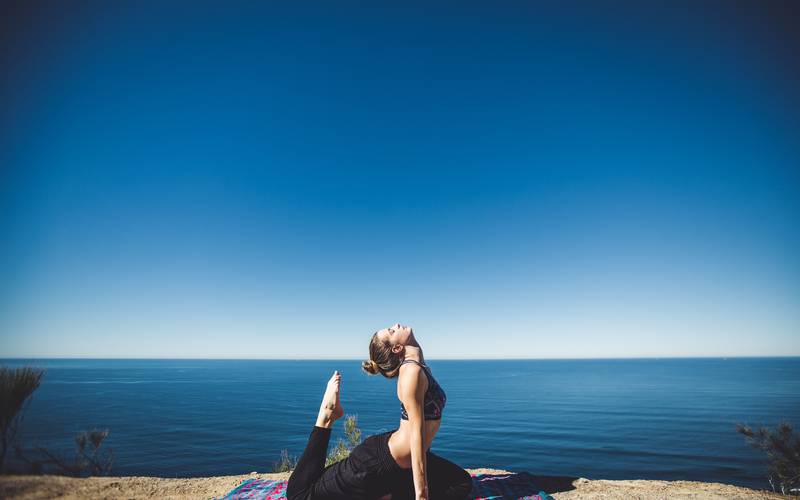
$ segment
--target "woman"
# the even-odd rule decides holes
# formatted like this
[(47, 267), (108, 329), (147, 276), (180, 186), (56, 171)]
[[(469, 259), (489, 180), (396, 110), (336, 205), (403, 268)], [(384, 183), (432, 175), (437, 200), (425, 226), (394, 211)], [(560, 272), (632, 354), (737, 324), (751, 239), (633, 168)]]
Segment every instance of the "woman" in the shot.
[(399, 324), (374, 332), (369, 347), (370, 359), (362, 363), (362, 368), (369, 373), (397, 379), (397, 394), (401, 404), (400, 424), (397, 429), (368, 437), (352, 451), (347, 458), (329, 466), (324, 467), (332, 424), (344, 414), (339, 398), (341, 375), (336, 371), (328, 382), (317, 419), (306, 447), (289, 479), (287, 490), (287, 500), (409, 500), (462, 500), (468, 497), (472, 487), (471, 475), (457, 465), (431, 452), (429, 448), (440, 427), (446, 396), (424, 361), (421, 348), (415, 338), (411, 328)]

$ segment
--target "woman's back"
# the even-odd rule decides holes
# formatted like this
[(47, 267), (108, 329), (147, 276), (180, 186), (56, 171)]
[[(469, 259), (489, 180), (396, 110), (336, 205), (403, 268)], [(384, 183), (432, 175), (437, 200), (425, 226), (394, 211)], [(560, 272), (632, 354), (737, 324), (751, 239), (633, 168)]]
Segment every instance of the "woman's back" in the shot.
[[(427, 378), (427, 389), (425, 390), (423, 402), (423, 414), (424, 420), (440, 420), (442, 415), (446, 401), (446, 395), (444, 391), (433, 376), (428, 366), (413, 359), (407, 359), (400, 364), (414, 363), (420, 366), (423, 370)], [(402, 401), (400, 402), (401, 414), (400, 416), (401, 420), (409, 420), (408, 414)]]
[[(423, 414), (425, 419), (423, 427), (424, 450), (428, 451), (441, 425), (442, 412), (446, 398), (443, 390), (425, 364), (414, 360), (407, 360), (403, 363), (412, 363), (419, 366), (421, 383), (425, 384), (425, 399), (423, 403)], [(411, 468), (411, 453), (410, 449), (412, 425), (408, 419), (404, 406), (401, 401), (401, 418), (398, 430), (393, 433), (389, 440), (389, 448), (392, 455), (400, 466), (404, 468)], [(401, 393), (400, 378), (398, 376), (398, 400)]]

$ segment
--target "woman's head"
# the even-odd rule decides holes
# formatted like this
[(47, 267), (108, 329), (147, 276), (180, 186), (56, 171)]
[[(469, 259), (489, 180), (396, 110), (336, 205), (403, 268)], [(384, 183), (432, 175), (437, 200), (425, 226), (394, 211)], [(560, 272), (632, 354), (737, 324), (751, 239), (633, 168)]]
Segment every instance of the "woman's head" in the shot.
[(409, 344), (415, 345), (412, 328), (397, 323), (386, 328), (379, 330), (373, 334), (369, 346), (370, 360), (362, 362), (362, 368), (370, 374), (381, 374), (388, 378), (395, 378), (399, 371), (400, 364), (404, 358), (405, 346)]

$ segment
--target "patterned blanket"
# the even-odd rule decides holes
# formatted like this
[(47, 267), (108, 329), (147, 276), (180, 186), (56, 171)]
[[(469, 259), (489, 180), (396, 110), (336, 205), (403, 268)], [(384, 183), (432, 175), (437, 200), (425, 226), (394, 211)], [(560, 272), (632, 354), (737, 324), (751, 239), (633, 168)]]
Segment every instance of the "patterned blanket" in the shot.
[[(470, 498), (477, 500), (555, 500), (550, 495), (540, 490), (528, 473), (512, 473), (510, 474), (472, 474), (473, 482), (473, 488)], [(240, 500), (247, 499), (270, 500), (286, 499), (286, 480), (247, 479), (219, 500)]]

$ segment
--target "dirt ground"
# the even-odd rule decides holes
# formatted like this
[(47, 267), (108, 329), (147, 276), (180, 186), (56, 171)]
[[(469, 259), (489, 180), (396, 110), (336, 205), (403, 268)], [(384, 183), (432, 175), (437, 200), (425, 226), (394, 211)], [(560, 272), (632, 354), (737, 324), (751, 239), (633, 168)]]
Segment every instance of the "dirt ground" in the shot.
[[(212, 499), (222, 496), (248, 478), (287, 479), (289, 473), (271, 474), (252, 473), (248, 475), (198, 478), (118, 477), (97, 477), (81, 479), (58, 476), (0, 476), (0, 498), (25, 500), (58, 498), (63, 499)], [(767, 491), (759, 491), (731, 485), (689, 481), (628, 480), (592, 480), (581, 478), (546, 476), (534, 476), (540, 487), (558, 500), (587, 499), (626, 499), (684, 499), (723, 500), (746, 499), (788, 499), (789, 497)], [(471, 473), (500, 474), (508, 471), (488, 469), (468, 469)]]

